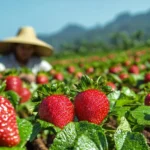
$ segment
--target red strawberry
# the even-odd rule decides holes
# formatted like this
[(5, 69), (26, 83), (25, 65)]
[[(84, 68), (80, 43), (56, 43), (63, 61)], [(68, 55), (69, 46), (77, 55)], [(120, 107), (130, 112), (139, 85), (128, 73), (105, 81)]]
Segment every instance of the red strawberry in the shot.
[(36, 83), (39, 84), (45, 84), (49, 82), (48, 76), (45, 74), (38, 74), (36, 77)]
[(22, 86), (22, 82), (20, 78), (16, 76), (10, 76), (6, 77), (5, 81), (6, 79), (6, 90), (12, 90), (19, 94), (20, 94)]
[(145, 105), (150, 106), (150, 94), (148, 94), (145, 98), (144, 103)]
[(92, 67), (90, 67), (86, 69), (86, 73), (89, 74), (94, 72), (94, 68)]
[(119, 78), (123, 80), (129, 78), (129, 75), (126, 73), (122, 73), (118, 76), (121, 77)]
[(16, 120), (16, 116), (14, 108), (10, 102), (10, 101), (5, 98), (1, 96), (0, 97), (0, 146), (6, 146), (11, 147), (16, 145), (19, 144), (20, 140), (20, 138), (17, 124)]
[(116, 90), (116, 85), (112, 82), (107, 82), (107, 85), (111, 87), (113, 89), (111, 90)]
[(74, 75), (79, 79), (83, 76), (83, 73), (82, 72), (78, 72)]
[(26, 88), (22, 88), (22, 90), (20, 94), (21, 98), (20, 104), (21, 103), (27, 102), (31, 97), (31, 93), (30, 90)]
[(126, 66), (127, 66), (131, 65), (131, 61), (130, 60), (126, 60), (123, 64)]
[(139, 69), (137, 65), (133, 65), (129, 68), (129, 72), (135, 74), (139, 74)]
[(52, 95), (47, 97), (41, 102), (41, 103), (39, 107), (38, 113), (41, 119), (42, 119), (51, 123), (52, 123), (57, 126), (61, 128), (62, 128), (70, 122), (73, 121), (74, 117), (74, 105), (72, 103), (66, 96), (62, 95)]
[(61, 81), (65, 80), (64, 79), (64, 77), (62, 73), (57, 73), (54, 75), (54, 79)]
[(80, 120), (78, 121), (86, 120), (93, 123), (98, 124), (100, 124), (104, 119), (107, 115), (109, 111), (109, 102), (105, 94), (102, 92), (98, 90), (94, 89), (90, 89), (79, 93), (75, 98), (75, 110), (77, 117)]
[(71, 74), (75, 72), (75, 67), (73, 66), (68, 66), (67, 69), (67, 71)]
[(109, 72), (112, 73), (117, 73), (121, 71), (122, 70), (121, 66), (117, 65), (119, 66), (114, 66), (109, 68)]
[(144, 79), (145, 82), (150, 82), (150, 73), (146, 73)]

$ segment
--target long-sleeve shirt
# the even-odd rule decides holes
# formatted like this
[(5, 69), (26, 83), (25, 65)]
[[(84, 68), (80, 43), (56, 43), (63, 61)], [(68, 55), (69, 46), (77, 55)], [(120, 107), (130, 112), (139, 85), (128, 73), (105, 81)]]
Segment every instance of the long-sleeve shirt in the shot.
[[(26, 67), (32, 70), (32, 71), (35, 75), (38, 71), (49, 71), (52, 67), (47, 61), (43, 60), (39, 57), (33, 56), (35, 57), (31, 57), (25, 67)], [(0, 57), (0, 71), (4, 71), (6, 69), (10, 69), (14, 68), (18, 69), (21, 68), (21, 67), (18, 62), (15, 58), (14, 54), (10, 54), (5, 56)]]

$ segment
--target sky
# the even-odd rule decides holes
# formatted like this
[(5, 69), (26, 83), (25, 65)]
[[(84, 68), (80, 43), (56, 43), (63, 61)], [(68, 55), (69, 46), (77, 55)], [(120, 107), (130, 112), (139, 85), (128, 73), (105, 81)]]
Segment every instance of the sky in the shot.
[(141, 12), (145, 12), (150, 10), (150, 0), (0, 0), (0, 39), (4, 39), (11, 36), (15, 36), (18, 30), (22, 26), (33, 26), (37, 34), (45, 34), (50, 35), (55, 33), (59, 31), (68, 24), (77, 24), (85, 26), (86, 28), (90, 28), (99, 24), (104, 25), (114, 19), (119, 13), (124, 12), (129, 12), (134, 15)]

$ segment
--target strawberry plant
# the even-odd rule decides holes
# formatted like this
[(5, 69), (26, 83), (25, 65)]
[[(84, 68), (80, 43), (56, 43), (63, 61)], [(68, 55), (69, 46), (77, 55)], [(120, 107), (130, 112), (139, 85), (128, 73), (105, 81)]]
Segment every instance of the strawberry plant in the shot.
[(42, 80), (43, 85), (37, 82), (30, 82), (20, 78), (20, 74), (27, 72), (31, 73), (28, 69), (19, 71), (15, 70), (5, 71), (1, 73), (0, 84), (0, 150), (29, 150), (33, 149), (58, 150), (76, 149), (91, 150), (89, 149), (98, 150), (148, 150), (150, 146), (150, 108), (149, 104), (150, 100), (149, 96), (150, 90), (149, 74), (150, 64), (150, 59), (148, 55), (144, 55), (146, 51), (129, 51), (111, 54), (100, 57), (94, 57), (90, 56), (81, 60), (77, 59), (71, 59), (63, 61), (64, 65), (60, 64), (54, 66), (53, 70), (46, 72), (39, 72), (36, 77), (42, 73), (46, 76), (47, 79)]

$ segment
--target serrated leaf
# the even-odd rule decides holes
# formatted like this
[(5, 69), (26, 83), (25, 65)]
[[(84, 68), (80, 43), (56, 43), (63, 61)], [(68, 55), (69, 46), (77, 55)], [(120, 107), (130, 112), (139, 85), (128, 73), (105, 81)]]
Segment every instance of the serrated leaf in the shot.
[(148, 106), (139, 106), (139, 107), (132, 111), (131, 113), (132, 117), (136, 119), (138, 124), (141, 125), (150, 125), (150, 107)]
[(122, 117), (121, 120), (121, 122), (116, 131), (114, 135), (114, 139), (116, 148), (118, 150), (130, 150), (128, 149), (133, 150), (148, 150), (148, 146), (146, 142), (146, 140), (142, 134), (134, 132), (131, 132), (130, 126), (128, 122), (125, 117)]
[(23, 148), (24, 147), (26, 143), (29, 139), (31, 135), (33, 126), (32, 125), (30, 122), (24, 119), (17, 119), (19, 131), (20, 138), (21, 140), (18, 146), (16, 147), (20, 147)]
[[(140, 133), (136, 133), (128, 132), (126, 138), (124, 142), (121, 150), (130, 150), (128, 149), (133, 150), (149, 150), (148, 146), (146, 142), (146, 140), (142, 134)], [(119, 150), (121, 149), (116, 149)]]
[(20, 99), (19, 95), (15, 92), (13, 91), (7, 91), (6, 90), (5, 95), (10, 102), (11, 102), (14, 107), (15, 109), (16, 107), (19, 103)]
[[(77, 147), (83, 147), (83, 143), (78, 142), (82, 140), (86, 140), (93, 145), (92, 143), (94, 143), (94, 144), (98, 149), (103, 150), (103, 149), (107, 150), (108, 148), (108, 146), (106, 138), (104, 133), (103, 132), (101, 127), (97, 125), (86, 122), (82, 121), (84, 122), (74, 122), (70, 123), (61, 131), (57, 134), (55, 139), (54, 140), (53, 144), (52, 144), (50, 149), (53, 150), (59, 150), (73, 149), (77, 149)], [(83, 136), (83, 137), (81, 136), (82, 134)], [(77, 141), (77, 145), (76, 143)], [(75, 146), (76, 144), (76, 148)]]
[(56, 133), (60, 131), (61, 129), (55, 126), (55, 125), (45, 121), (38, 119), (36, 123), (35, 123), (33, 127), (33, 131), (30, 138), (30, 141), (33, 141), (42, 130), (49, 130), (49, 132), (52, 131)]
[(79, 136), (76, 143), (74, 147), (74, 150), (99, 150), (95, 143), (89, 138), (85, 135), (84, 134), (80, 136)]
[(120, 95), (120, 91), (114, 91), (110, 93), (107, 95), (108, 100), (109, 98), (110, 106), (110, 110), (112, 110), (116, 102)]
[(121, 93), (119, 98), (116, 102), (115, 108), (116, 107), (127, 105), (127, 106), (132, 104), (135, 105), (136, 105), (137, 99), (136, 99), (132, 97), (130, 97), (122, 93)]
[(130, 107), (123, 106), (125, 107), (115, 107), (111, 113), (119, 117), (120, 118), (124, 116), (125, 116), (125, 115), (130, 109)]
[(120, 124), (117, 129), (114, 135), (114, 139), (116, 146), (117, 149), (120, 150), (121, 150), (122, 147), (124, 142), (127, 135), (127, 132), (130, 131), (131, 131), (130, 125), (129, 124), (125, 117), (122, 117), (121, 120)]
[(121, 91), (121, 93), (122, 93), (129, 97), (136, 97), (136, 96), (135, 92), (130, 89), (127, 87), (123, 87)]
[(122, 117), (121, 120), (120, 124), (117, 129), (118, 130), (127, 131), (131, 131), (130, 125), (129, 124), (125, 117)]

